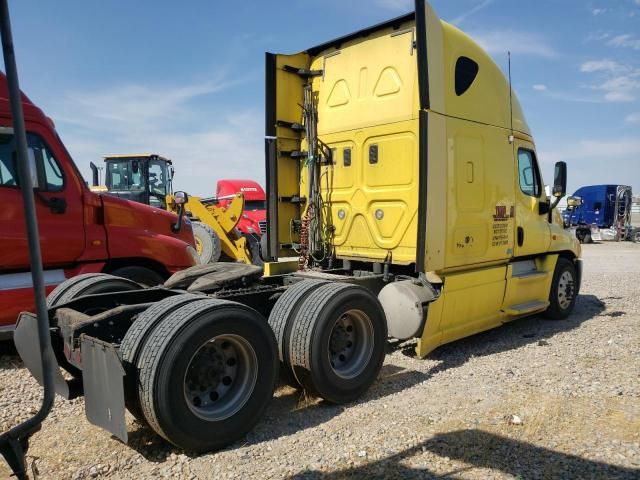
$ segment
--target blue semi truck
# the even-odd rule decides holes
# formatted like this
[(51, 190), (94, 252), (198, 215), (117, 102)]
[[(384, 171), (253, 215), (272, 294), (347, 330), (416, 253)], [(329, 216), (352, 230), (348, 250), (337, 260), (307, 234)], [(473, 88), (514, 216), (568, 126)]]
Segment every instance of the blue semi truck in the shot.
[(575, 191), (568, 204), (575, 204), (567, 207), (563, 214), (563, 219), (566, 226), (575, 230), (576, 236), (581, 243), (589, 243), (594, 240), (625, 240), (640, 241), (640, 228), (635, 228), (631, 223), (631, 216), (633, 195), (631, 187), (623, 185), (593, 185), (582, 187)]

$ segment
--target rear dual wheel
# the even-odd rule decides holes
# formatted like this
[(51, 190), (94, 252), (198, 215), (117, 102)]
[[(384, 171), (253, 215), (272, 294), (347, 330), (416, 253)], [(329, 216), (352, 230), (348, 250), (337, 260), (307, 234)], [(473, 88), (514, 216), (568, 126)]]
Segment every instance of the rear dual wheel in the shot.
[(238, 303), (208, 298), (192, 301), (164, 316), (145, 341), (137, 363), (137, 392), (141, 411), (149, 425), (159, 434), (172, 443), (186, 450), (198, 452), (219, 449), (244, 436), (259, 420), (267, 406), (275, 388), (278, 368), (277, 346), (273, 334), (264, 318), (254, 310)]
[(377, 378), (384, 359), (387, 336), (387, 327), (384, 312), (377, 298), (367, 289), (356, 285), (331, 282), (304, 281), (291, 287), (289, 297), (286, 292), (278, 301), (273, 311), (278, 313), (277, 318), (272, 314), (269, 321), (275, 329), (286, 375), (308, 391), (334, 403), (346, 403), (357, 399)]

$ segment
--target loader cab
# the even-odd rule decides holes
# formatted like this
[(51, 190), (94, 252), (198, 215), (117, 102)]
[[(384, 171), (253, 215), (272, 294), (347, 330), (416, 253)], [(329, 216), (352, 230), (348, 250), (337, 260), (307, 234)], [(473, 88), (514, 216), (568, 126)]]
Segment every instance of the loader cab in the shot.
[(154, 154), (149, 155), (115, 155), (105, 157), (105, 183), (108, 193), (133, 201), (164, 209), (167, 205), (166, 197), (172, 194), (172, 180), (174, 172), (171, 160)]

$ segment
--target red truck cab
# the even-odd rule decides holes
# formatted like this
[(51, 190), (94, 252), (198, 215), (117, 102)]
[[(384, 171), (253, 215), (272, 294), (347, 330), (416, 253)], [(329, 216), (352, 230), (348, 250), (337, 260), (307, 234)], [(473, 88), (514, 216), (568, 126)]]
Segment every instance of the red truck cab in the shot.
[[(145, 284), (159, 283), (174, 272), (197, 264), (192, 229), (186, 217), (179, 231), (173, 232), (178, 217), (173, 213), (112, 196), (91, 192), (58, 135), (52, 121), (22, 93), (30, 166), (33, 180), (45, 280), (48, 292), (67, 278), (84, 273), (108, 272), (127, 277)], [(16, 154), (6, 77), (0, 72), (0, 338), (10, 337), (19, 311), (32, 311), (34, 307), (29, 255), (20, 188), (16, 165)]]
[(259, 237), (266, 232), (266, 195), (260, 184), (252, 180), (240, 179), (224, 179), (217, 182), (216, 196), (218, 200), (218, 205), (225, 209), (237, 193), (242, 193), (244, 197), (244, 209), (242, 217), (237, 226), (243, 235), (254, 235)]

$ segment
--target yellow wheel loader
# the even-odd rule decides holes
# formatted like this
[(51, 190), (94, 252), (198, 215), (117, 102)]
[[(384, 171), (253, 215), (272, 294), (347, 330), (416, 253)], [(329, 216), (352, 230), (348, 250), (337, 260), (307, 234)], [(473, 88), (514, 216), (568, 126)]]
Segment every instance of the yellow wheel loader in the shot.
[[(105, 156), (105, 184), (100, 186), (99, 169), (92, 161), (90, 166), (93, 174), (92, 190), (105, 192), (130, 200), (178, 213), (179, 207), (175, 200), (172, 187), (174, 169), (171, 160), (156, 154), (124, 154)], [(203, 264), (216, 262), (224, 258), (249, 264), (253, 263), (260, 264), (259, 249), (253, 248), (248, 244), (255, 239), (247, 239), (236, 228), (244, 209), (244, 199), (242, 194), (236, 194), (226, 208), (217, 207), (215, 198), (204, 198), (188, 196), (183, 208), (192, 223), (197, 252)]]

